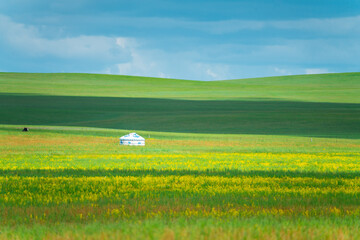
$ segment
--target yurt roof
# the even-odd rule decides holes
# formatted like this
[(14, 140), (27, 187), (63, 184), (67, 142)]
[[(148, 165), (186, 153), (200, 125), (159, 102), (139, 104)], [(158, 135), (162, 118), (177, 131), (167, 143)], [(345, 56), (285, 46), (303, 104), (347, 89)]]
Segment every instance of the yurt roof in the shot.
[(120, 136), (120, 140), (133, 140), (137, 141), (141, 140), (144, 141), (145, 139), (136, 133), (130, 133), (128, 134), (121, 137)]

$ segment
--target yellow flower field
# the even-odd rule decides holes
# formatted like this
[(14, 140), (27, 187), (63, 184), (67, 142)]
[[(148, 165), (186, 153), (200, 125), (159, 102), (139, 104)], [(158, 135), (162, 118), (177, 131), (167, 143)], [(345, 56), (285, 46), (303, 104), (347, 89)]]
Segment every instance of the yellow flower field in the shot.
[[(325, 221), (332, 219), (338, 223), (348, 224), (350, 233), (360, 215), (360, 144), (358, 140), (349, 140), (315, 139), (316, 145), (312, 146), (308, 139), (298, 138), (292, 139), (277, 137), (265, 138), (261, 139), (262, 144), (253, 136), (241, 136), (244, 150), (237, 139), (223, 141), (217, 148), (215, 142), (207, 141), (206, 146), (201, 145), (202, 139), (179, 140), (175, 138), (164, 141), (157, 139), (148, 139), (146, 148), (134, 148), (118, 145), (117, 140), (111, 137), (95, 136), (89, 137), (42, 133), (30, 135), (28, 141), (20, 141), (14, 134), (2, 135), (3, 144), (0, 148), (0, 223), (5, 226), (23, 224), (60, 224), (64, 223), (81, 224), (150, 221), (199, 221), (203, 219), (218, 219), (226, 222), (247, 221), (255, 218), (256, 224), (269, 224), (265, 221), (286, 221), (302, 221), (301, 219)], [(60, 144), (46, 145), (44, 139)], [(252, 235), (258, 230), (251, 230)]]
[(50, 169), (54, 170), (67, 169), (104, 169), (108, 170), (115, 169), (125, 169), (140, 170), (145, 169), (174, 170), (185, 169), (190, 171), (199, 170), (240, 170), (244, 171), (253, 170), (276, 170), (299, 171), (318, 171), (322, 172), (335, 171), (360, 171), (360, 165), (358, 161), (360, 158), (360, 152), (344, 152), (342, 153), (208, 153), (186, 154), (137, 154), (133, 153), (123, 154), (80, 154), (56, 155), (8, 154), (4, 156), (0, 164), (0, 169), (9, 169), (13, 170), (24, 169)]

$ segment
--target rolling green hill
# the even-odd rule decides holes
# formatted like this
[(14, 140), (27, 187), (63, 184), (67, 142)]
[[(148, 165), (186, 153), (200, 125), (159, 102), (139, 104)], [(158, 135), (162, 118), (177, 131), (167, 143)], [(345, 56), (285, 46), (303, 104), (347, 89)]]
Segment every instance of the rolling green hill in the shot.
[(0, 124), (37, 125), (78, 126), (173, 132), (217, 133), (283, 135), (349, 138), (360, 138), (360, 73), (353, 73), (306, 75), (205, 82), (184, 80), (90, 74), (42, 74), (20, 73), (0, 73)]
[(47, 74), (25, 73), (0, 73), (0, 93), (21, 93), (41, 95), (74, 96), (141, 98), (183, 99), (192, 100), (253, 100), (262, 99), (296, 101), (319, 102), (356, 103), (360, 103), (359, 92), (360, 94), (360, 73), (321, 74), (313, 75), (305, 75), (259, 78), (207, 82), (199, 81), (154, 78), (112, 75), (88, 74)]

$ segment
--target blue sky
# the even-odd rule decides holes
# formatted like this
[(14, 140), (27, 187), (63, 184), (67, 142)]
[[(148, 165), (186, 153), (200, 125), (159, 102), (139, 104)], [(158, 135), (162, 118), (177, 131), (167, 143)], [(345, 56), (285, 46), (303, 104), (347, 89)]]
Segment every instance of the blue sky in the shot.
[(360, 1), (356, 0), (234, 0), (184, 0), (180, 1), (162, 0), (135, 0), (131, 1), (113, 0), (61, 0), (13, 0), (0, 2), (0, 71), (23, 72), (80, 72), (118, 74), (201, 80), (215, 80), (284, 75), (360, 71)]

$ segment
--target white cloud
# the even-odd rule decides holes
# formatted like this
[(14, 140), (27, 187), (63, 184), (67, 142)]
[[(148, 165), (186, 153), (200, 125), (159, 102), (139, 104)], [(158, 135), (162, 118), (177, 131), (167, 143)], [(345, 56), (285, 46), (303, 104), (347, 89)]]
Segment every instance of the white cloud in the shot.
[[(311, 74), (333, 71), (332, 67), (326, 68), (315, 68), (319, 66), (334, 66), (339, 64), (355, 66), (360, 55), (360, 44), (355, 34), (353, 38), (295, 39), (279, 39), (266, 44), (262, 41), (255, 43), (243, 43), (221, 44), (209, 41), (204, 44), (191, 43), (172, 50), (167, 50), (147, 39), (136, 39), (123, 36), (116, 36), (112, 37), (92, 35), (66, 36), (63, 31), (58, 38), (50, 38), (45, 36), (42, 28), (15, 22), (6, 16), (0, 15), (0, 48), (10, 48), (19, 54), (17, 56), (21, 72), (21, 59), (23, 55), (30, 56), (26, 60), (49, 55), (55, 62), (57, 58), (65, 59), (70, 65), (74, 59), (79, 62), (88, 61), (94, 66), (99, 65), (98, 69), (84, 68), (86, 72), (99, 72), (100, 68), (103, 73), (189, 79), (206, 80), (220, 80), (232, 78), (257, 77), (270, 75)], [(290, 21), (251, 21), (233, 20), (213, 22), (200, 22), (172, 19), (145, 19), (138, 19), (134, 21), (124, 21), (120, 24), (136, 24), (146, 27), (150, 25), (155, 25), (159, 27), (182, 27), (204, 31), (214, 34), (219, 34), (235, 32), (244, 29), (260, 30), (265, 28), (319, 30), (336, 34), (354, 31), (360, 32), (360, 16), (351, 18), (323, 19), (313, 19)], [(57, 68), (63, 70), (63, 65)], [(75, 66), (73, 71), (78, 71)], [(310, 67), (305, 69), (304, 65)]]
[(158, 76), (161, 78), (171, 78), (171, 76), (166, 74), (162, 72), (159, 72)]
[(49, 39), (41, 36), (41, 34), (37, 28), (32, 26), (28, 26), (14, 22), (5, 16), (0, 15), (0, 32), (2, 33), (0, 38), (8, 45), (25, 55), (29, 55), (34, 57), (39, 56), (54, 56), (62, 58), (89, 58), (101, 60), (109, 60), (116, 59), (122, 61), (126, 60), (129, 56), (128, 45), (131, 45), (134, 40), (129, 38), (117, 38), (101, 36), (87, 36), (67, 37), (55, 39)]
[(200, 79), (209, 79), (209, 76), (211, 80), (222, 80), (227, 79), (230, 77), (229, 70), (229, 66), (225, 64), (200, 64), (199, 62), (198, 67), (199, 69), (203, 68), (206, 74), (206, 76), (204, 76)]
[(328, 69), (322, 68), (308, 68), (310, 69), (305, 69), (305, 73), (308, 74), (316, 74), (329, 73)]
[(138, 17), (134, 18), (124, 17), (118, 17), (116, 22), (120, 25), (124, 25), (134, 27), (142, 27), (164, 29), (187, 29), (198, 30), (204, 32), (208, 32), (214, 34), (219, 34), (230, 33), (239, 31), (244, 30), (259, 30), (266, 26), (266, 22), (262, 21), (256, 21), (233, 19), (229, 20), (213, 21), (195, 21), (183, 19), (170, 18), (150, 17)]
[(189, 79), (194, 80), (221, 80), (229, 78), (229, 67), (224, 64), (215, 64), (217, 63), (210, 64), (193, 61), (193, 57), (194, 53), (169, 53), (159, 50), (146, 50), (134, 48), (132, 50), (132, 57), (131, 61), (124, 63), (116, 64), (116, 68), (112, 69), (112, 74), (114, 74), (160, 77)]
[[(127, 62), (117, 64), (117, 69), (116, 74), (127, 75), (147, 76), (160, 77), (165, 75), (167, 75), (162, 72), (158, 62), (144, 54), (141, 54), (140, 50), (139, 50), (135, 48), (130, 48), (131, 58), (131, 60)], [(150, 56), (152, 55), (151, 53)]]
[(313, 18), (293, 20), (279, 20), (281, 21), (269, 20), (264, 21), (258, 20), (250, 20), (234, 19), (215, 21), (196, 21), (184, 19), (151, 17), (145, 18), (144, 17), (130, 18), (118, 17), (116, 22), (120, 25), (124, 25), (139, 28), (145, 27), (155, 29), (190, 29), (213, 34), (223, 34), (234, 33), (246, 30), (251, 30), (258, 31), (269, 28), (284, 30), (310, 31), (316, 33), (336, 35), (349, 34), (360, 34), (360, 15), (356, 16), (350, 17), (326, 18)]
[(307, 31), (315, 31), (318, 33), (324, 33), (338, 35), (342, 35), (347, 33), (354, 34), (360, 34), (360, 15), (352, 17), (332, 18), (328, 18), (320, 19), (314, 18), (297, 20), (289, 21), (272, 21), (268, 22), (268, 26), (280, 29), (306, 30)]
[(291, 75), (292, 74), (290, 70), (289, 72), (289, 70), (276, 67), (274, 69), (275, 72), (281, 75)]
[(182, 24), (189, 28), (193, 28), (210, 32), (216, 34), (233, 33), (238, 32), (244, 30), (261, 30), (266, 28), (270, 28), (292, 30), (299, 30), (308, 31), (325, 34), (339, 35), (348, 34), (360, 34), (360, 15), (352, 17), (330, 18), (313, 18), (296, 20), (286, 21), (288, 20), (278, 21), (248, 21), (235, 19), (231, 20), (220, 21), (198, 22), (183, 22)]
[[(0, 44), (4, 43), (9, 47), (24, 55), (32, 57), (51, 56), (55, 58), (59, 58), (68, 59), (70, 62), (74, 60), (98, 62), (101, 64), (107, 64), (107, 66), (100, 67), (102, 73), (144, 76), (163, 77), (172, 77), (171, 70), (177, 73), (176, 68), (180, 68), (178, 72), (189, 70), (185, 68), (182, 68), (184, 59), (178, 59), (172, 54), (160, 50), (146, 49), (142, 49), (136, 39), (125, 37), (87, 36), (87, 35), (72, 37), (66, 37), (54, 39), (49, 39), (42, 36), (38, 28), (14, 22), (6, 16), (0, 15), (0, 32), (3, 32), (0, 36)], [(175, 66), (171, 64), (175, 59), (180, 62)], [(96, 72), (96, 69), (88, 69), (87, 72)]]
[(206, 72), (206, 74), (215, 79), (216, 78), (219, 76), (210, 69), (207, 69)]
[(259, 30), (265, 27), (265, 22), (259, 21), (253, 21), (239, 20), (233, 19), (235, 20), (231, 20), (200, 22), (184, 22), (183, 24), (189, 28), (200, 30), (214, 34), (223, 34), (237, 32), (243, 30)]

